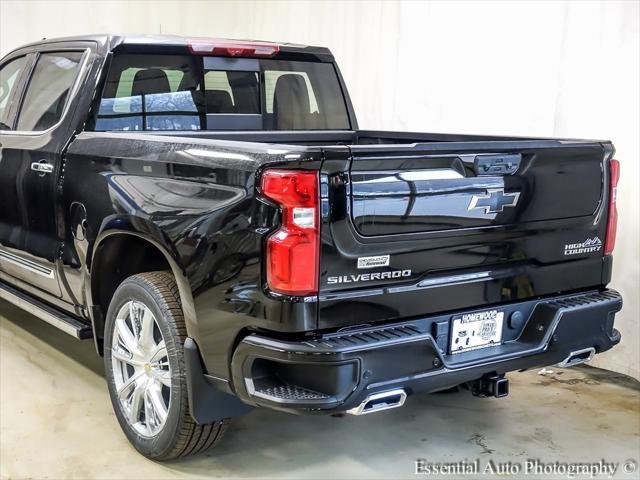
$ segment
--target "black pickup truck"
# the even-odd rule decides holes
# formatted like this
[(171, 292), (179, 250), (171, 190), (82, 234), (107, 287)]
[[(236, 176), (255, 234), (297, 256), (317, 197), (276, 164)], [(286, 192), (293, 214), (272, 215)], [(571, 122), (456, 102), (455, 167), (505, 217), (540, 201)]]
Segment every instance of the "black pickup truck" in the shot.
[(402, 406), (408, 395), (463, 386), (478, 396), (505, 396), (509, 392), (505, 373), (556, 364), (568, 366), (587, 361), (621, 341), (613, 320), (623, 303), (618, 293), (605, 287), (610, 282), (616, 226), (615, 191), (620, 169), (609, 141), (500, 137), (359, 130), (349, 96), (332, 54), (325, 48), (261, 42), (155, 36), (130, 37), (99, 35), (38, 41), (11, 52), (0, 61), (0, 296), (79, 339), (92, 339), (104, 362), (107, 383), (118, 421), (132, 444), (148, 458), (169, 459), (202, 451), (218, 441), (229, 420), (257, 406), (300, 414), (365, 414)]

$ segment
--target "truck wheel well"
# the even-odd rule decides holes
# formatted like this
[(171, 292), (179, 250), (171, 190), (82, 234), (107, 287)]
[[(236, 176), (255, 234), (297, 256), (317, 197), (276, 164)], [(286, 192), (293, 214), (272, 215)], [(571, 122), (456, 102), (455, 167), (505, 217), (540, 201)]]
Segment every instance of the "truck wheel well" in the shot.
[(104, 327), (104, 322), (112, 297), (120, 283), (130, 276), (135, 274), (154, 271), (171, 271), (171, 266), (162, 252), (154, 245), (144, 239), (131, 235), (124, 234), (120, 235), (114, 235), (104, 240), (97, 248), (91, 268), (91, 289), (93, 306), (99, 307), (100, 320), (94, 319), (94, 324), (96, 339), (101, 343)]

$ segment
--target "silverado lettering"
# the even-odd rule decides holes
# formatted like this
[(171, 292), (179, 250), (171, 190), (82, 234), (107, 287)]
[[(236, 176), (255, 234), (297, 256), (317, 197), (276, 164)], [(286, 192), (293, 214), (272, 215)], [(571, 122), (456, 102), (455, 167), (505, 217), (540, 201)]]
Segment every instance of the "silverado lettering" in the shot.
[(411, 276), (411, 270), (398, 270), (392, 271), (380, 272), (361, 274), (337, 276), (328, 277), (327, 281), (329, 284), (346, 283), (353, 283), (377, 280), (394, 279)]

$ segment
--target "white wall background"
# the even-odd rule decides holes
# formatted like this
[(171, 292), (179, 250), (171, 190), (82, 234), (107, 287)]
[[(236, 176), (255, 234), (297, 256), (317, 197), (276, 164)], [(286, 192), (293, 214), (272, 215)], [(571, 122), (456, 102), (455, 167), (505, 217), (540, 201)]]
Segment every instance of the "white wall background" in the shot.
[(347, 82), (362, 127), (376, 129), (613, 139), (623, 167), (619, 192), (620, 219), (613, 285), (623, 293), (626, 304), (616, 323), (623, 334), (622, 345), (598, 358), (595, 364), (640, 378), (640, 289), (639, 190), (640, 72), (639, 1), (538, 1), (526, 2), (442, 1), (424, 2), (308, 1), (22, 1), (0, 0), (0, 54), (38, 38), (87, 33), (170, 33), (186, 35), (262, 39), (328, 46), (334, 52)]

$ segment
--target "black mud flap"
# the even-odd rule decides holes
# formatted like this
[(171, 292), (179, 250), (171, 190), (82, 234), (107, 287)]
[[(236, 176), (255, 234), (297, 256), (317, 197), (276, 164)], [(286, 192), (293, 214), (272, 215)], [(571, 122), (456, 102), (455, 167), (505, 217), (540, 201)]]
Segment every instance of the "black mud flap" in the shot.
[(186, 338), (184, 346), (184, 352), (190, 414), (198, 424), (207, 424), (229, 418), (240, 416), (252, 410), (252, 407), (242, 402), (238, 397), (221, 391), (208, 381), (203, 370), (197, 345), (192, 338)]

